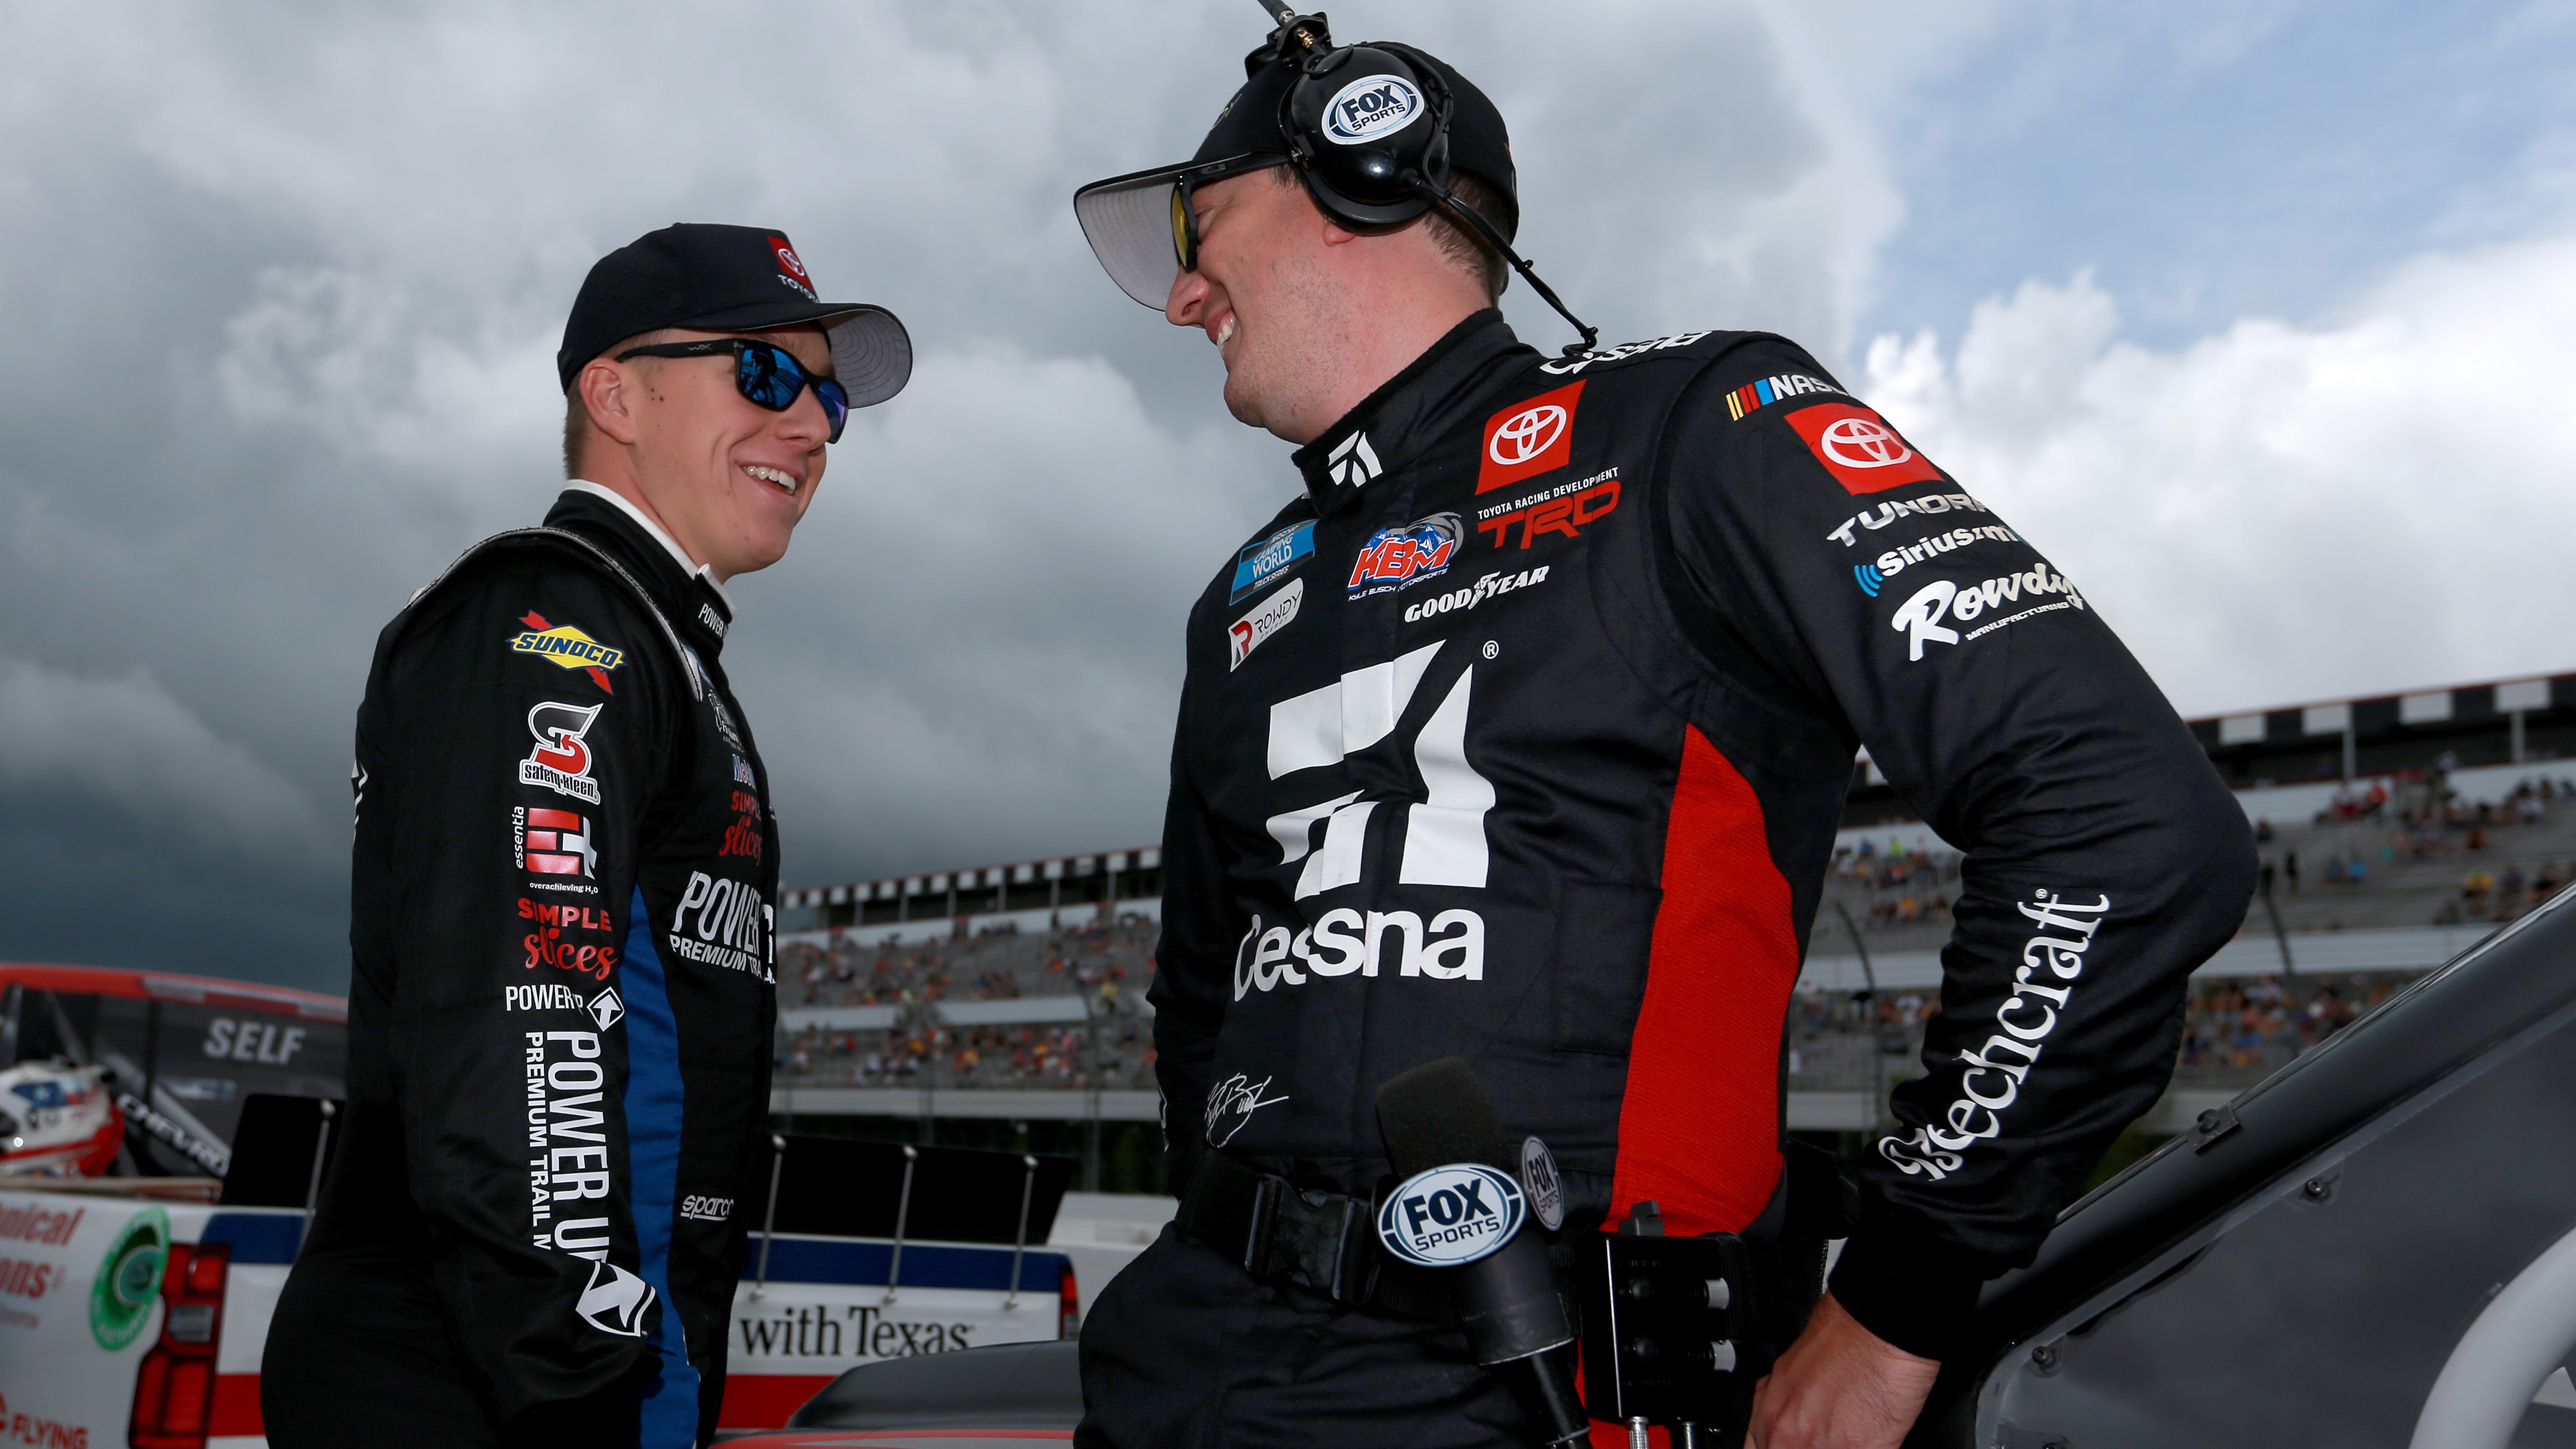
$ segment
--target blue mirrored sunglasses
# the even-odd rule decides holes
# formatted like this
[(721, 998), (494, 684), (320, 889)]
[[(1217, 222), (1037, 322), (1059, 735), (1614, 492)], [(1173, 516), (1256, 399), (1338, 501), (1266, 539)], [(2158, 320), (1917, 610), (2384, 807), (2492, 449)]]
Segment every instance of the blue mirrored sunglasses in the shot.
[(722, 338), (633, 348), (615, 356), (618, 362), (641, 356), (664, 357), (712, 356), (730, 352), (735, 357), (735, 380), (742, 397), (767, 410), (785, 412), (810, 385), (827, 416), (830, 443), (840, 440), (850, 409), (845, 389), (833, 378), (809, 374), (790, 353), (775, 345), (747, 338)]

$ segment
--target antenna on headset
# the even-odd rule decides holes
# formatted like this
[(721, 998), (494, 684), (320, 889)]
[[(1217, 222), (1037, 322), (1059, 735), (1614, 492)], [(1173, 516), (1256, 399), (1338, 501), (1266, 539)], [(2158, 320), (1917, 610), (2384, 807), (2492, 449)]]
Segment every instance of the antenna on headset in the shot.
[(1292, 54), (1288, 47), (1292, 41), (1308, 56), (1319, 53), (1331, 47), (1328, 23), (1321, 13), (1301, 14), (1291, 5), (1278, 0), (1253, 0), (1273, 23), (1272, 47), (1281, 58), (1288, 59)]

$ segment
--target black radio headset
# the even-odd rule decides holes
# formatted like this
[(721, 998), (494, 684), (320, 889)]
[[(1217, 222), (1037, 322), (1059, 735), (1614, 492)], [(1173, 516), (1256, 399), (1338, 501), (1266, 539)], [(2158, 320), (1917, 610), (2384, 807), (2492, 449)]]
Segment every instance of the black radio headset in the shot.
[[(1582, 340), (1563, 349), (1568, 357), (1591, 350), (1599, 331), (1578, 319), (1517, 252), (1494, 223), (1450, 192), (1450, 127), (1455, 103), (1447, 84), (1417, 50), (1395, 43), (1334, 47), (1325, 17), (1255, 0), (1277, 24), (1267, 47), (1278, 63), (1299, 73), (1279, 102), (1278, 125), (1287, 156), (1319, 209), (1336, 224), (1359, 235), (1393, 232), (1436, 207), (1485, 239), (1580, 334)], [(1172, 190), (1174, 245), (1183, 270), (1195, 269), (1197, 236), (1191, 192), (1197, 177), (1184, 173)]]

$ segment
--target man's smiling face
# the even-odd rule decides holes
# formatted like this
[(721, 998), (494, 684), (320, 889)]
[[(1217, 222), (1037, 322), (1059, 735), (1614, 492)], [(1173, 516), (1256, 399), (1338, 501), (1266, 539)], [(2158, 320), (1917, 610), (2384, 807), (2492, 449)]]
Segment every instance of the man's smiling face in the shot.
[(1177, 274), (1165, 313), (1172, 325), (1200, 328), (1218, 348), (1227, 370), (1224, 399), (1234, 418), (1294, 440), (1289, 401), (1311, 394), (1349, 320), (1336, 315), (1338, 292), (1319, 264), (1329, 226), (1300, 186), (1283, 183), (1279, 167), (1197, 186), (1192, 194), (1200, 239), (1196, 269)]
[[(711, 357), (638, 358), (628, 363), (636, 392), (635, 482), (653, 511), (684, 549), (723, 578), (766, 567), (785, 554), (792, 530), (812, 501), (825, 467), (830, 421), (809, 386), (785, 412), (772, 412), (743, 397), (735, 381), (735, 357), (721, 353)], [(830, 375), (829, 347), (821, 328), (808, 324), (753, 333), (721, 333), (675, 328), (654, 335), (656, 341), (687, 341), (726, 336), (747, 336), (787, 350), (809, 374)]]

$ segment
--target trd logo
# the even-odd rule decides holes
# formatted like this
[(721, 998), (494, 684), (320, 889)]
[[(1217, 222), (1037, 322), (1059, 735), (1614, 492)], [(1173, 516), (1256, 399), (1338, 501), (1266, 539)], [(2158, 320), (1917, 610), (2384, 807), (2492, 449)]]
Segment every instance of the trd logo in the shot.
[(1521, 529), (1519, 548), (1529, 549), (1541, 533), (1558, 533), (1570, 538), (1580, 538), (1580, 529), (1617, 509), (1621, 492), (1619, 481), (1612, 479), (1597, 486), (1568, 496), (1555, 497), (1478, 522), (1478, 532), (1491, 532), (1495, 548), (1509, 547), (1510, 531), (1517, 524)]

